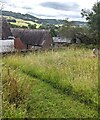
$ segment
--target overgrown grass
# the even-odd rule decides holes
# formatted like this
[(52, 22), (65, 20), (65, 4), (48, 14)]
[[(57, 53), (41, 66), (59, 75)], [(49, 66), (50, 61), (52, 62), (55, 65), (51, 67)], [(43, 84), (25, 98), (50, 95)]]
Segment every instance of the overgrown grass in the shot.
[[(85, 107), (86, 108), (80, 108), (80, 111), (78, 108), (77, 115), (73, 112), (72, 113), (71, 115), (70, 110), (68, 107), (67, 111), (63, 108), (64, 110), (60, 111), (58, 115), (58, 112), (57, 112), (55, 106), (54, 109), (50, 113), (50, 117), (52, 116), (64, 117), (62, 116), (69, 117), (79, 117), (86, 116), (87, 118), (86, 112), (85, 114), (84, 109), (90, 109), (91, 107), (91, 112), (89, 111), (88, 113), (91, 117), (90, 113), (91, 115), (92, 110), (96, 112), (98, 104), (98, 66), (97, 68), (98, 64), (97, 58), (93, 58), (91, 49), (87, 49), (78, 47), (71, 47), (65, 49), (54, 51), (36, 52), (38, 53), (30, 53), (24, 56), (25, 55), (18, 54), (11, 56), (5, 57), (3, 60), (4, 63), (9, 65), (12, 69), (16, 69), (16, 68), (25, 74), (30, 78), (35, 78), (39, 80), (39, 84), (43, 84), (45, 85), (45, 89), (49, 89), (45, 93), (45, 97), (49, 96), (48, 95), (48, 91), (53, 95), (57, 90), (58, 94), (56, 95), (57, 99), (60, 103), (61, 105), (62, 98), (59, 97), (63, 96), (63, 99), (69, 99), (73, 102), (77, 101), (77, 105), (78, 107), (81, 105)], [(43, 96), (42, 102), (40, 98), (40, 101), (42, 106), (41, 107), (43, 107), (43, 111), (40, 110), (40, 106), (37, 110), (35, 108), (35, 112), (37, 112), (37, 115), (35, 116), (31, 113), (29, 113), (31, 117), (31, 115), (35, 117), (42, 117), (46, 117), (46, 113), (45, 115), (38, 115), (42, 112), (44, 113), (45, 100)], [(72, 111), (76, 111), (75, 110), (75, 105), (69, 107), (72, 107)], [(56, 97), (52, 98), (51, 99), (55, 101)], [(34, 85), (31, 89), (36, 89)], [(36, 93), (37, 95), (39, 89), (37, 87), (37, 91)], [(31, 107), (32, 111), (34, 111), (33, 107)], [(63, 114), (62, 114), (65, 110), (67, 112)], [(65, 103), (66, 109), (68, 103), (66, 104)], [(57, 114), (54, 115), (54, 110)], [(94, 113), (93, 116), (96, 116), (96, 113)], [(39, 90), (41, 91), (44, 89), (42, 88)], [(34, 98), (36, 95), (32, 94)], [(32, 102), (28, 104), (33, 104), (33, 100)], [(42, 95), (44, 95), (42, 91)], [(73, 104), (71, 103), (69, 103), (69, 104)], [(59, 114), (61, 113), (61, 116)], [(49, 117), (48, 114), (47, 117)], [(54, 104), (53, 102), (52, 105)], [(60, 105), (59, 108), (60, 109)]]
[(3, 118), (17, 117), (15, 118), (25, 117), (26, 115), (26, 109), (27, 103), (24, 101), (28, 101), (30, 97), (31, 93), (31, 85), (33, 85), (34, 81), (34, 80), (32, 81), (27, 79), (27, 77), (23, 74), (21, 74), (17, 71), (10, 68), (9, 66), (5, 65), (4, 67), (3, 65), (2, 73), (3, 73), (2, 77), (3, 93), (2, 102), (3, 100), (2, 104), (3, 110), (2, 108)]
[[(9, 86), (9, 84), (7, 84), (7, 82), (5, 78), (7, 78), (8, 70), (5, 68), (3, 71), (3, 110), (3, 118), (82, 118), (89, 118), (87, 117), (93, 118), (94, 116), (94, 118), (98, 116), (98, 112), (95, 110), (88, 107), (76, 100), (72, 101), (74, 100), (70, 97), (66, 95), (59, 93), (59, 91), (53, 88), (52, 87), (51, 85), (44, 82), (38, 79), (34, 79), (34, 78), (21, 72), (20, 70), (16, 69), (17, 79), (18, 84), (16, 85), (20, 85), (18, 87), (19, 94), (20, 92), (21, 98), (24, 94), (24, 99), (18, 101), (18, 105), (17, 108), (15, 103), (9, 103), (9, 98), (8, 100), (7, 94), (12, 93), (7, 91), (7, 86)], [(13, 72), (14, 70), (10, 68), (10, 72)], [(15, 76), (15, 72), (11, 74), (14, 74)], [(21, 86), (24, 84), (24, 85), (22, 88)], [(27, 86), (28, 84), (29, 86), (29, 87)], [(31, 90), (29, 89), (32, 88)]]

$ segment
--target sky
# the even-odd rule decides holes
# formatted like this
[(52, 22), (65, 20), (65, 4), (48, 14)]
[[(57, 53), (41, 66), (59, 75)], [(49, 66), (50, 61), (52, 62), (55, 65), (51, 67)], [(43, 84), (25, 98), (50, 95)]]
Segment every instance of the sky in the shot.
[(0, 0), (0, 6), (3, 2), (3, 10), (11, 11), (15, 12), (19, 12), (20, 13), (25, 14), (27, 13), (32, 15), (36, 17), (46, 19), (44, 18), (53, 19), (64, 19), (68, 18), (68, 20), (85, 21), (84, 17), (83, 19), (82, 17), (80, 13), (81, 13), (81, 9), (89, 9), (91, 10), (93, 6), (97, 1), (98, 0)]

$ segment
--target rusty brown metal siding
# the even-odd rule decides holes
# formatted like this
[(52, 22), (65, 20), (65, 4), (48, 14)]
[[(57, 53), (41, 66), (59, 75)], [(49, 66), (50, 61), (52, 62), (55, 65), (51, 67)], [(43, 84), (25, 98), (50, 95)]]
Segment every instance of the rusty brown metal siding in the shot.
[(26, 49), (26, 47), (22, 42), (20, 39), (21, 38), (15, 38), (14, 43), (14, 47), (18, 50)]

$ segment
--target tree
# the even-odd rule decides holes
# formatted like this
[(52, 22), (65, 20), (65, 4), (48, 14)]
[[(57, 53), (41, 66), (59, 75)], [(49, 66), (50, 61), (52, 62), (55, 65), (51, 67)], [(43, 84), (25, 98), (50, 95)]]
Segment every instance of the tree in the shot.
[(11, 22), (16, 23), (16, 20), (14, 19), (7, 19), (7, 22)]
[(81, 32), (81, 28), (79, 27), (75, 27), (72, 22), (69, 22), (68, 19), (66, 19), (64, 24), (60, 27), (59, 32), (60, 36), (62, 37), (69, 38), (73, 38), (75, 35), (76, 34), (79, 32)]
[(50, 32), (52, 36), (53, 37), (57, 37), (58, 33), (58, 27), (52, 24), (53, 25), (50, 24), (46, 25), (48, 24), (43, 24), (38, 28), (41, 29), (45, 29), (50, 30)]
[(53, 25), (49, 25), (48, 28), (48, 30), (49, 28), (52, 36), (53, 37), (57, 37), (58, 33), (58, 27), (52, 24)]
[(85, 17), (88, 22), (88, 23), (90, 30), (90, 34), (91, 32), (90, 37), (91, 35), (94, 40), (95, 38), (95, 41), (93, 42), (97, 43), (95, 44), (100, 43), (100, 40), (97, 38), (100, 38), (99, 34), (100, 36), (100, 1), (96, 3), (95, 3), (92, 8), (92, 10), (88, 10), (82, 9), (81, 15), (83, 16), (81, 17)]
[(30, 29), (36, 29), (36, 24), (32, 25), (33, 24), (29, 24), (28, 27)]
[(26, 26), (22, 26), (19, 28), (24, 28), (24, 29), (29, 27)]
[(62, 37), (68, 38), (72, 37), (72, 27), (71, 22), (67, 21), (69, 20), (68, 19), (64, 20), (64, 24), (59, 28), (59, 35)]
[(75, 26), (73, 22), (69, 22), (67, 19), (64, 24), (61, 26), (59, 31), (59, 35), (64, 38), (68, 38), (71, 39), (72, 44), (73, 43), (78, 43), (76, 42), (80, 43), (79, 42), (86, 44), (90, 44), (94, 41), (91, 41), (91, 37), (89, 35), (89, 30), (87, 26), (82, 27), (78, 26)]

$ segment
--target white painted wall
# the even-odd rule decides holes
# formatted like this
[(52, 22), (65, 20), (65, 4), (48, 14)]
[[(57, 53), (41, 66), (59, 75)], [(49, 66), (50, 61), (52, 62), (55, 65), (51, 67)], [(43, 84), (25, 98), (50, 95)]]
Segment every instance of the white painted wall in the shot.
[(71, 43), (71, 39), (69, 38), (65, 38), (57, 37), (53, 37), (53, 42), (55, 43), (56, 42), (60, 43), (58, 42), (62, 42), (63, 44), (63, 42), (67, 43)]
[(0, 40), (0, 53), (5, 52), (15, 51), (14, 50), (14, 40), (12, 39), (8, 40)]

